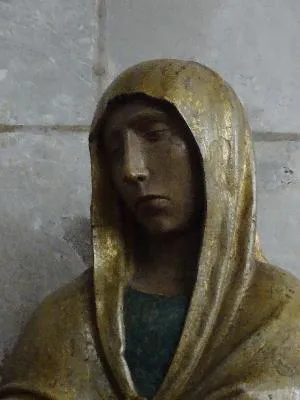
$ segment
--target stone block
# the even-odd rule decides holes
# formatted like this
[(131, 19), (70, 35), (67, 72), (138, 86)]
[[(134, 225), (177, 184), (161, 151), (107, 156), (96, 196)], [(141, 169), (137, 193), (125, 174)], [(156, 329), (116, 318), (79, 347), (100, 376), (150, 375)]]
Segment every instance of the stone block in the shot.
[(266, 132), (299, 132), (300, 120), (299, 106), (300, 100), (300, 18), (300, 0), (229, 0), (225, 1), (219, 0), (200, 1), (196, 0), (122, 0), (107, 0), (107, 52), (110, 58), (110, 72), (115, 73), (142, 60), (154, 58), (181, 58), (193, 60), (203, 63), (217, 71), (232, 85), (247, 107), (253, 129)]
[(255, 151), (257, 163), (257, 191), (258, 213), (258, 231), (260, 234), (262, 246), (265, 254), (270, 261), (290, 271), (300, 277), (300, 168), (300, 141), (290, 141), (281, 140), (275, 141), (255, 142)]
[(49, 125), (64, 124), (68, 125), (79, 124), (84, 125), (90, 122), (95, 103), (95, 97), (96, 89), (92, 71), (95, 54), (98, 54), (95, 48), (98, 32), (102, 31), (97, 26), (98, 21), (95, 0), (75, 0), (71, 1), (63, 0), (1, 0), (0, 6), (0, 124), (41, 125)]

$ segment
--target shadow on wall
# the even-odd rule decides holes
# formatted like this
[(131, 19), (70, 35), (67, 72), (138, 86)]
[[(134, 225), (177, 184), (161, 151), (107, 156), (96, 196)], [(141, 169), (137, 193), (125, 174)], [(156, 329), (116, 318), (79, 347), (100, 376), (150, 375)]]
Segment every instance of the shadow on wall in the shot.
[(3, 230), (4, 234), (0, 244), (0, 251), (1, 255), (0, 268), (1, 277), (0, 282), (1, 303), (0, 312), (1, 329), (0, 354), (0, 365), (2, 365), (20, 333), (34, 309), (47, 295), (74, 278), (92, 265), (91, 233), (89, 220), (84, 217), (77, 216), (73, 218), (61, 218), (61, 231), (64, 236), (48, 234), (47, 227), (42, 227), (38, 230), (30, 229), (29, 225), (21, 221), (12, 221), (10, 216)]
[(65, 232), (63, 239), (72, 246), (77, 253), (82, 259), (86, 266), (90, 267), (93, 265), (93, 261), (92, 240), (92, 236), (90, 222), (87, 218), (81, 217), (76, 217), (72, 219), (67, 218), (63, 218), (63, 222), (62, 225)]

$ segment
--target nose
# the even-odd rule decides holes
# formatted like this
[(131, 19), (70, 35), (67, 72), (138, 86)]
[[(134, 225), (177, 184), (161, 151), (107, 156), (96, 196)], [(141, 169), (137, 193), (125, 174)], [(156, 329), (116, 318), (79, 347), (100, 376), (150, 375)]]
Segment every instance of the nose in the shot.
[(128, 129), (125, 133), (124, 142), (124, 181), (129, 182), (142, 182), (146, 180), (148, 176), (148, 171), (146, 165), (146, 159), (144, 150), (142, 140), (137, 133), (132, 130)]

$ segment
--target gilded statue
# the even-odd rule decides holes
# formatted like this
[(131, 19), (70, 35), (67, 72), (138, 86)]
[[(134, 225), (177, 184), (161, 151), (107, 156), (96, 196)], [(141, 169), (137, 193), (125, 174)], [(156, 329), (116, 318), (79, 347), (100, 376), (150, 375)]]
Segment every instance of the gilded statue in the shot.
[(26, 327), (5, 366), (0, 398), (20, 400), (89, 400), (112, 399), (197, 400), (300, 399), (300, 300), (299, 281), (289, 273), (268, 263), (260, 249), (256, 231), (256, 194), (254, 161), (250, 127), (243, 107), (234, 91), (218, 74), (197, 62), (164, 59), (143, 62), (126, 70), (113, 81), (100, 100), (94, 116), (89, 137), (92, 177), (91, 225), (93, 235), (94, 266), (69, 284), (52, 294), (39, 306)]

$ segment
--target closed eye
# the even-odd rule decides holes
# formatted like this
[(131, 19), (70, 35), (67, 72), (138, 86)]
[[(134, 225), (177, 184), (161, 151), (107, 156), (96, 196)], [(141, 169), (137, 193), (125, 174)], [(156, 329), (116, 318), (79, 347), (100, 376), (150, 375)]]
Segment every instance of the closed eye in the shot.
[(151, 141), (157, 141), (165, 138), (166, 136), (169, 132), (169, 130), (165, 128), (166, 129), (160, 129), (152, 130), (145, 132), (143, 136), (148, 140)]
[(119, 142), (115, 142), (117, 143), (112, 143), (109, 147), (109, 152), (114, 158), (115, 156), (117, 157), (122, 155), (123, 154), (123, 150), (124, 148), (123, 143)]
[(111, 155), (114, 156), (119, 156), (123, 154), (123, 146), (119, 145), (121, 146), (116, 146), (111, 148), (110, 151)]
[(124, 144), (123, 135), (121, 131), (120, 130), (116, 130), (112, 132), (111, 131), (109, 138), (109, 140), (107, 140), (107, 146), (109, 153), (113, 156), (117, 156), (123, 153)]

